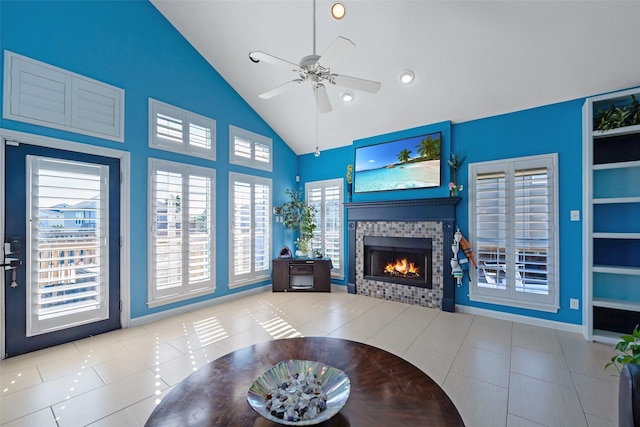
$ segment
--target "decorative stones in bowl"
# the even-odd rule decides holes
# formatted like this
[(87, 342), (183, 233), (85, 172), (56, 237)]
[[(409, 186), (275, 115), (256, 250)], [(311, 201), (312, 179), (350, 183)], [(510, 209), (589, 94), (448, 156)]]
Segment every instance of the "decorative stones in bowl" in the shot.
[[(282, 425), (303, 426), (316, 425), (331, 418), (341, 410), (348, 400), (351, 386), (348, 376), (341, 370), (318, 362), (305, 360), (286, 360), (278, 363), (256, 379), (247, 392), (247, 400), (249, 404), (258, 414), (271, 421)], [(320, 404), (321, 410), (311, 419), (288, 420), (280, 414), (272, 413), (269, 403), (273, 389), (281, 388), (293, 376), (315, 376), (322, 391), (326, 397), (326, 405)]]

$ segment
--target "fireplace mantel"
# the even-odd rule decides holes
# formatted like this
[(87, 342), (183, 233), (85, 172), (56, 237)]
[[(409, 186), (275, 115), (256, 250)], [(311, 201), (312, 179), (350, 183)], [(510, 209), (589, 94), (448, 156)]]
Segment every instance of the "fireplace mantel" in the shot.
[[(344, 203), (347, 210), (349, 271), (347, 287), (350, 293), (356, 293), (355, 251), (356, 229), (357, 222), (364, 221), (433, 221), (442, 222), (443, 242), (452, 242), (456, 217), (455, 208), (460, 199), (459, 197), (447, 197), (442, 198), (403, 200), (391, 201), (357, 202)], [(443, 289), (442, 310), (453, 312), (455, 308), (455, 281), (451, 273), (451, 267), (446, 256), (443, 265)]]
[(385, 220), (408, 221), (422, 220), (431, 221), (455, 221), (455, 207), (461, 199), (460, 197), (447, 197), (445, 198), (421, 199), (390, 201), (362, 202), (356, 202), (344, 203), (348, 213), (348, 221), (365, 221)]

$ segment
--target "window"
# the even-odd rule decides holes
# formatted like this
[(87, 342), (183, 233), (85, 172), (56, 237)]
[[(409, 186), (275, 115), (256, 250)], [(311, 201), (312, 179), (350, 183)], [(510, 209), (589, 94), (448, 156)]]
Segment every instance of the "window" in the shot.
[(469, 212), (471, 244), (477, 259), (478, 267), (471, 281), (470, 296), (472, 300), (552, 312), (557, 312), (559, 301), (558, 276), (557, 183), (557, 155), (553, 154), (500, 161), (470, 164)]
[[(29, 174), (28, 189), (29, 234), (26, 251), (34, 255), (26, 266), (30, 285), (27, 291), (27, 337), (109, 318), (109, 307), (108, 290), (109, 276), (109, 253), (107, 249), (108, 205), (108, 166), (29, 155), (26, 160)], [(75, 213), (78, 209), (94, 212), (94, 226), (89, 228), (76, 224)], [(86, 263), (75, 265), (75, 250), (86, 249), (90, 254)]]
[(272, 171), (272, 140), (266, 137), (231, 125), (229, 125), (230, 163), (268, 171)]
[(124, 90), (9, 51), (5, 51), (5, 82), (3, 115), (9, 119), (122, 142), (124, 141)]
[(231, 172), (229, 176), (230, 188), (230, 216), (230, 289), (261, 281), (269, 278), (271, 273), (271, 179), (235, 173)]
[(215, 171), (211, 169), (154, 159), (149, 159), (150, 183), (149, 221), (151, 228), (151, 235), (149, 241), (149, 306), (153, 307), (215, 292), (215, 236), (214, 232), (215, 192)]
[(316, 228), (311, 244), (312, 249), (319, 251), (332, 260), (332, 277), (344, 279), (343, 232), (343, 210), (342, 206), (343, 196), (343, 179), (333, 179), (324, 181), (310, 182), (305, 185), (307, 203), (316, 207)]
[(172, 106), (150, 98), (149, 103), (149, 147), (215, 160), (215, 120)]

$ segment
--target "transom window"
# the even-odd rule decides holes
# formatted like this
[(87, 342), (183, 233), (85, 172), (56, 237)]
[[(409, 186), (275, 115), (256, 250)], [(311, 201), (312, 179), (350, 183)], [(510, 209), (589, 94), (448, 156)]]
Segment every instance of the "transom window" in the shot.
[(476, 256), (478, 266), (470, 286), (470, 298), (473, 300), (553, 312), (557, 311), (559, 303), (558, 276), (557, 183), (557, 154), (473, 164), (469, 165), (469, 211), (471, 244)]
[(149, 103), (149, 147), (215, 160), (215, 120), (175, 107), (150, 98)]
[(230, 163), (249, 167), (268, 171), (272, 171), (272, 139), (229, 124)]

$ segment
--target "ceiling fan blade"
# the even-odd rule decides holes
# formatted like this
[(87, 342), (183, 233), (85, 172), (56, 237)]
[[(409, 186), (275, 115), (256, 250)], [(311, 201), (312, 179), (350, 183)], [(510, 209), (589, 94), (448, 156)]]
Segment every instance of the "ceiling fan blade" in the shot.
[(327, 113), (333, 110), (330, 102), (325, 86), (321, 84), (314, 85), (314, 93), (316, 100), (318, 111), (321, 113)]
[(259, 95), (260, 98), (265, 99), (269, 99), (274, 97), (286, 91), (292, 87), (303, 83), (303, 80), (299, 79), (296, 79), (285, 83)]
[(295, 71), (299, 70), (299, 65), (274, 56), (260, 51), (249, 52), (249, 58), (254, 62), (258, 62), (263, 61), (270, 64), (279, 66), (287, 68)]
[(333, 66), (349, 52), (355, 45), (352, 41), (343, 37), (339, 36), (334, 41), (318, 60), (317, 62), (324, 68), (330, 68)]
[(331, 74), (328, 80), (333, 84), (344, 87), (367, 92), (372, 93), (377, 93), (381, 87), (381, 83), (374, 81), (358, 78), (335, 74)]

